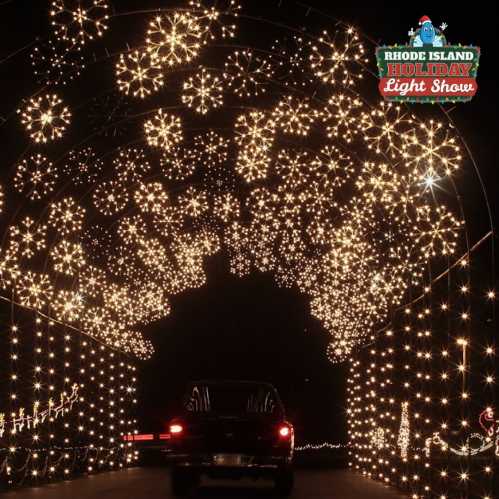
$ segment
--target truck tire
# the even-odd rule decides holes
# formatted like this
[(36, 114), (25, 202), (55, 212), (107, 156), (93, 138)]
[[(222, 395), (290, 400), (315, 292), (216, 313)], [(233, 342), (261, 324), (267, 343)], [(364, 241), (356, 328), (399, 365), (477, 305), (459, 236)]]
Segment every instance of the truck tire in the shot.
[(291, 495), (293, 489), (294, 483), (294, 475), (293, 470), (289, 468), (284, 468), (286, 469), (279, 470), (274, 478), (275, 490), (278, 496), (283, 497), (287, 497)]

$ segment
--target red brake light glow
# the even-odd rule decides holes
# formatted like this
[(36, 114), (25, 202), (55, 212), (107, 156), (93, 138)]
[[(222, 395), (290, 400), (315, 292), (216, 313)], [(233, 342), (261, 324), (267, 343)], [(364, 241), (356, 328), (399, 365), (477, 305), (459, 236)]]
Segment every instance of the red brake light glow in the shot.
[(147, 441), (154, 440), (154, 435), (152, 434), (137, 434), (133, 435), (126, 435), (123, 437), (125, 441)]
[(171, 424), (169, 428), (172, 435), (177, 435), (182, 433), (183, 431), (183, 427), (181, 424), (175, 423), (173, 424)]
[(279, 428), (279, 436), (282, 438), (286, 438), (290, 436), (291, 432), (291, 430), (289, 426), (287, 425), (281, 425)]

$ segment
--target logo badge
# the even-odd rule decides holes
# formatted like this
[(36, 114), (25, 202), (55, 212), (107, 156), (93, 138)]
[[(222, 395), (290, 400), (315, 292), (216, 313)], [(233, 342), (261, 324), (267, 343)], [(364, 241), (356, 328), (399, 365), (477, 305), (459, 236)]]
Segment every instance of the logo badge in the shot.
[(444, 22), (437, 29), (428, 16), (423, 16), (419, 21), (419, 28), (415, 31), (412, 27), (408, 34), (410, 38), (407, 45), (382, 46), (376, 49), (376, 54), (379, 72), (379, 90), (384, 99), (390, 101), (428, 103), (455, 102), (467, 102), (476, 94), (478, 87), (476, 80), (480, 54), (480, 48), (473, 46), (449, 45), (444, 33), (447, 26)]

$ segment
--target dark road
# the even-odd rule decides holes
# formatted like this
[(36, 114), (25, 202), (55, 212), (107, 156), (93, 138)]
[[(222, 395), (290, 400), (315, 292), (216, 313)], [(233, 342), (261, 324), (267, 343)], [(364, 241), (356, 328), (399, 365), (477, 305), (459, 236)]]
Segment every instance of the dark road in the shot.
[[(153, 499), (171, 498), (168, 470), (157, 468), (133, 468), (128, 470), (99, 474), (71, 481), (10, 492), (3, 495), (7, 499)], [(296, 474), (296, 483), (292, 498), (299, 499), (394, 499), (405, 497), (378, 483), (364, 478), (347, 470), (299, 470)], [(238, 482), (223, 482), (203, 480), (201, 488), (191, 497), (208, 498), (255, 499), (274, 497), (270, 482), (254, 482), (245, 480)]]

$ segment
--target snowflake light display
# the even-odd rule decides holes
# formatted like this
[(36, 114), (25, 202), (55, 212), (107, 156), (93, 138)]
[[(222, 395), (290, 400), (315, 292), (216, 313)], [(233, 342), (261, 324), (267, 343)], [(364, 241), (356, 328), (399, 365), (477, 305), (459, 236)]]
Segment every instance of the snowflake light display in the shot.
[(267, 58), (258, 56), (248, 49), (249, 50), (237, 50), (227, 58), (223, 75), (228, 87), (233, 93), (242, 98), (247, 98), (261, 94), (266, 92), (267, 87), (274, 73), (274, 67)]
[(107, 21), (109, 17), (109, 5), (107, 0), (52, 0), (51, 4), (50, 15), (56, 36), (62, 40), (70, 42), (75, 45), (84, 45), (87, 41), (92, 40), (96, 37), (102, 36), (107, 29)]
[(70, 42), (60, 42), (49, 39), (46, 43), (35, 46), (31, 54), (31, 59), (33, 71), (39, 82), (45, 85), (67, 85), (79, 76), (85, 68), (85, 62), (84, 57), (78, 48), (73, 47)]
[(294, 99), (292, 96), (289, 96), (280, 102), (273, 112), (273, 117), (275, 124), (285, 132), (291, 135), (307, 135), (316, 117), (314, 112), (306, 101)]
[(221, 165), (229, 159), (229, 141), (212, 130), (203, 134), (199, 134), (194, 137), (194, 142), (193, 155), (198, 163), (212, 168)]
[(39, 153), (23, 159), (17, 166), (14, 178), (14, 185), (17, 191), (26, 193), (27, 197), (32, 200), (37, 200), (53, 191), (58, 176), (57, 171), (51, 161), (41, 154)]
[(9, 251), (26, 258), (30, 258), (37, 252), (46, 247), (46, 235), (47, 227), (44, 225), (37, 225), (33, 219), (29, 217), (25, 217), (18, 226), (11, 226), (10, 228)]
[(143, 98), (159, 90), (164, 84), (164, 77), (160, 61), (157, 57), (146, 52), (141, 52), (136, 50), (127, 54), (121, 54), (118, 62), (116, 66), (117, 84), (119, 89), (127, 95)]
[(23, 109), (17, 110), (21, 117), (21, 122), (25, 127), (33, 141), (37, 143), (45, 143), (62, 137), (63, 133), (70, 122), (71, 114), (68, 108), (63, 105), (63, 101), (55, 94), (47, 94), (43, 96), (31, 98), (27, 104)]
[(171, 15), (161, 16), (159, 15), (151, 21), (147, 33), (146, 46), (149, 53), (163, 64), (167, 66), (174, 66), (185, 62), (189, 62), (198, 55), (200, 49), (202, 44), (202, 37), (203, 31), (197, 17), (188, 12), (175, 12)]
[(222, 84), (220, 80), (217, 76), (211, 74), (203, 68), (199, 73), (194, 76), (189, 78), (184, 84), (182, 98), (182, 102), (189, 107), (194, 109), (197, 113), (204, 115), (211, 109), (220, 107), (223, 103), (222, 92)]
[(340, 83), (344, 85), (352, 85), (356, 79), (362, 78), (363, 72), (363, 64), (367, 63), (364, 46), (355, 30), (351, 27), (346, 28), (340, 26), (333, 37), (325, 30), (317, 42), (312, 44), (311, 49), (310, 61), (311, 67), (317, 77), (321, 79), (326, 83)]
[(91, 146), (86, 147), (77, 148), (70, 151), (64, 165), (64, 174), (69, 178), (71, 178), (75, 185), (85, 185), (94, 183), (102, 172), (104, 165), (103, 161)]
[(144, 128), (146, 135), (147, 143), (152, 146), (161, 148), (165, 151), (169, 151), (177, 144), (181, 142), (183, 137), (181, 119), (177, 116), (167, 113), (160, 108), (153, 117), (144, 123)]

